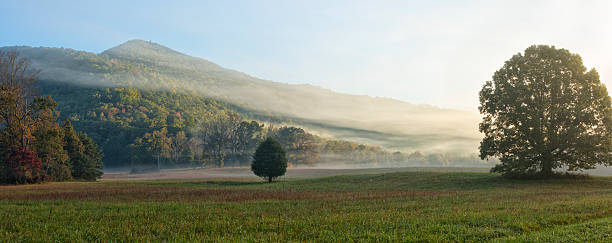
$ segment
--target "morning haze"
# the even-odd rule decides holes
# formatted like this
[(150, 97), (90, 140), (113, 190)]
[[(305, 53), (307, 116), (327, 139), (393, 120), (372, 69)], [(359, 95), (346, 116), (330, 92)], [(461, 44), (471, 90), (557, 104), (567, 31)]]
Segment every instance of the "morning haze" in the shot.
[(0, 3), (0, 191), (0, 241), (72, 242), (76, 241), (227, 242), (612, 242), (612, 103), (608, 87), (611, 79), (612, 3), (605, 1), (255, 1), (7, 1)]
[[(299, 2), (265, 1), (261, 2), (239, 1), (241, 3), (187, 2), (180, 4), (154, 4), (147, 8), (139, 8), (147, 1), (83, 3), (77, 1), (41, 2), (34, 4), (22, 4), (18, 1), (3, 1), (6, 14), (1, 17), (0, 30), (13, 33), (0, 39), (0, 46), (24, 45), (73, 48), (98, 53), (131, 39), (149, 40), (193, 56), (204, 58), (225, 67), (243, 72), (264, 79), (297, 84), (311, 84), (344, 93), (394, 98), (415, 104), (429, 104), (441, 107), (477, 112), (478, 100), (473, 94), (478, 92), (482, 82), (491, 78), (491, 74), (500, 67), (502, 60), (533, 44), (548, 44), (569, 49), (581, 54), (587, 67), (597, 68), (605, 85), (612, 79), (612, 64), (605, 54), (611, 51), (608, 45), (612, 40), (610, 25), (612, 21), (608, 11), (611, 7), (609, 1), (537, 1), (485, 2), (477, 1), (420, 3), (412, 1), (387, 1), (380, 3), (365, 1), (338, 2), (318, 1)], [(10, 21), (18, 17), (23, 21)], [(186, 9), (184, 5), (195, 6)]]

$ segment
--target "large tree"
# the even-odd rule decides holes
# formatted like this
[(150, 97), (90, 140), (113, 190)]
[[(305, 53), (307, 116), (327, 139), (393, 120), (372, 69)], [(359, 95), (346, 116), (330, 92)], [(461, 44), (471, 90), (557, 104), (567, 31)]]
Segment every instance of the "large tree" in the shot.
[(587, 71), (580, 56), (563, 49), (557, 49), (553, 46), (540, 45), (527, 48), (523, 54), (516, 54), (509, 60), (493, 76), (493, 80), (486, 83), (480, 92), (480, 112), (484, 116), (479, 129), (485, 135), (480, 146), (480, 158), (498, 157), (502, 163), (493, 168), (491, 172), (499, 172), (506, 176), (551, 176), (558, 167), (573, 171), (594, 168), (597, 164), (612, 165), (612, 111), (610, 98), (605, 87), (600, 81), (598, 73), (593, 69)]
[(32, 139), (32, 132), (37, 121), (36, 116), (43, 108), (36, 103), (42, 103), (40, 99), (33, 95), (33, 84), (37, 81), (37, 77), (38, 70), (31, 68), (29, 60), (25, 58), (20, 58), (16, 52), (0, 52), (0, 122), (2, 130), (2, 136), (6, 143), (14, 150), (30, 147)]
[(199, 129), (199, 135), (202, 140), (203, 151), (206, 151), (206, 161), (216, 167), (224, 167), (227, 158), (232, 149), (232, 141), (234, 140), (236, 132), (241, 121), (241, 117), (234, 113), (229, 113), (219, 112), (219, 114), (209, 117), (208, 120), (200, 122)]

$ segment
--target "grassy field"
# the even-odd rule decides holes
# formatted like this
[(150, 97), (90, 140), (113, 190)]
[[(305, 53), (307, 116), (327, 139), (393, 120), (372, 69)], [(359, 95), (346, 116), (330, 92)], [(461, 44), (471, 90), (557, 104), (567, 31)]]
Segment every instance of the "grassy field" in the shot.
[(79, 182), (0, 187), (0, 241), (197, 241), (316, 241), (325, 242), (370, 241), (490, 241), (498, 242), (551, 241), (559, 242), (612, 241), (612, 177), (594, 177), (586, 179), (559, 179), (520, 181), (504, 179), (494, 174), (480, 172), (408, 171), (397, 172), (383, 171), (359, 175), (343, 175), (315, 178), (298, 178), (267, 184), (251, 178), (168, 180), (117, 180), (88, 183)]

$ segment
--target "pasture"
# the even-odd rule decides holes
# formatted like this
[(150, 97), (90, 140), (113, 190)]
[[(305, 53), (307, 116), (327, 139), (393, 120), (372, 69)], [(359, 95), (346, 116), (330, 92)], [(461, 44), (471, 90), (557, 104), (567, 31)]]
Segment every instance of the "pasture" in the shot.
[[(289, 170), (287, 178), (271, 184), (265, 183), (240, 169), (201, 171), (207, 175), (171, 179), (167, 176), (160, 180), (153, 180), (154, 176), (137, 177), (124, 174), (110, 174), (100, 182), (69, 182), (0, 187), (0, 241), (157, 241), (223, 241), (298, 242), (311, 241), (328, 242), (371, 241), (491, 241), (495, 242), (554, 241), (580, 242), (589, 241), (610, 242), (612, 238), (612, 177), (571, 178), (539, 180), (510, 180), (485, 172), (481, 169), (471, 170), (456, 168), (403, 168), (397, 169), (336, 170), (297, 169)], [(199, 174), (191, 171), (173, 172)]]

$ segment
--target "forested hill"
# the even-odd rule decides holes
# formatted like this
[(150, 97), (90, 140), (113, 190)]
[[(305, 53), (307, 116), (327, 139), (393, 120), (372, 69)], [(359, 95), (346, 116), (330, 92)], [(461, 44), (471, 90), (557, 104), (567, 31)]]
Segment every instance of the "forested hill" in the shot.
[(292, 166), (340, 166), (355, 167), (425, 165), (455, 165), (486, 166), (490, 165), (474, 156), (460, 156), (445, 154), (400, 153), (387, 150), (379, 147), (342, 140), (320, 137), (297, 127), (272, 125), (288, 121), (278, 118), (266, 124), (253, 120), (249, 113), (233, 105), (184, 91), (179, 92), (167, 91), (150, 91), (132, 88), (110, 88), (88, 87), (71, 84), (48, 81), (40, 81), (37, 86), (43, 95), (48, 95), (57, 101), (62, 120), (69, 118), (78, 130), (86, 132), (104, 151), (104, 162), (106, 167), (127, 167), (149, 170), (154, 169), (159, 161), (161, 167), (204, 166), (247, 166), (258, 142), (269, 136), (279, 140), (287, 152)]
[[(135, 150), (132, 145), (137, 139), (142, 137), (146, 134), (165, 129), (169, 134), (184, 133), (186, 138), (193, 137), (194, 128), (206, 119), (212, 120), (230, 114), (237, 114), (232, 106), (196, 95), (191, 95), (187, 92), (155, 91), (146, 91), (129, 88), (102, 88), (81, 86), (67, 83), (52, 82), (43, 80), (38, 83), (38, 90), (45, 96), (51, 96), (58, 104), (57, 110), (60, 111), (61, 119), (69, 118), (78, 130), (86, 132), (104, 151), (104, 162), (107, 167), (125, 167), (132, 166), (132, 161), (139, 151)], [(142, 155), (148, 152), (141, 151)]]
[(133, 87), (148, 90), (159, 90), (174, 91), (189, 90), (196, 94), (221, 100), (259, 117), (282, 117), (304, 126), (317, 133), (323, 135), (380, 145), (390, 149), (406, 151), (437, 151), (470, 153), (476, 151), (479, 139), (477, 128), (479, 117), (474, 113), (442, 109), (427, 105), (415, 105), (391, 99), (342, 94), (309, 85), (293, 85), (258, 79), (242, 73), (224, 68), (203, 59), (189, 56), (154, 43), (138, 40), (132, 40), (98, 54), (61, 48), (3, 47), (2, 51), (15, 50), (32, 61), (35, 67), (42, 70), (40, 77), (43, 80), (69, 83), (94, 87)]

